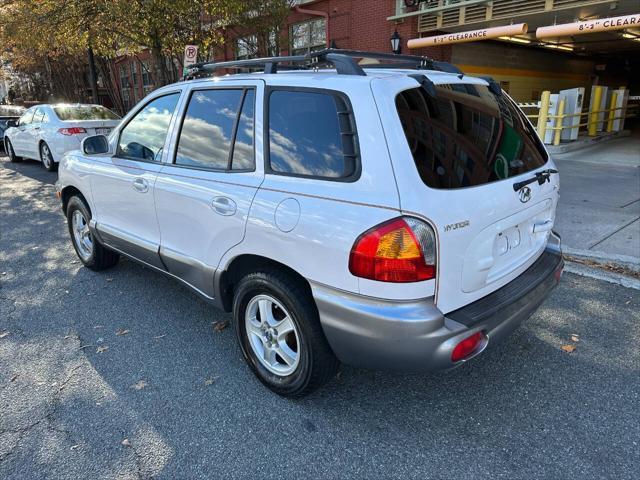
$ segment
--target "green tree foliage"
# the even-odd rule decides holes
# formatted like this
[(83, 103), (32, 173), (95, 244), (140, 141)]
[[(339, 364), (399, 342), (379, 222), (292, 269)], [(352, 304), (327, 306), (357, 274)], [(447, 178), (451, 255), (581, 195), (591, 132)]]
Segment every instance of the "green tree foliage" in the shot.
[(89, 89), (87, 52), (90, 48), (95, 55), (102, 82), (109, 91), (117, 92), (115, 72), (111, 71), (112, 63), (108, 60), (123, 54), (135, 54), (146, 49), (150, 50), (153, 61), (152, 79), (155, 85), (160, 86), (175, 80), (173, 64), (181, 67), (183, 49), (186, 44), (198, 44), (203, 59), (210, 58), (214, 50), (223, 44), (225, 30), (231, 25), (241, 25), (243, 29), (252, 30), (265, 40), (260, 43), (265, 46), (269, 34), (283, 22), (292, 0), (263, 0), (252, 2), (244, 0), (0, 0), (0, 61), (10, 64), (14, 71), (28, 75), (35, 84), (50, 94), (72, 100), (84, 100)]

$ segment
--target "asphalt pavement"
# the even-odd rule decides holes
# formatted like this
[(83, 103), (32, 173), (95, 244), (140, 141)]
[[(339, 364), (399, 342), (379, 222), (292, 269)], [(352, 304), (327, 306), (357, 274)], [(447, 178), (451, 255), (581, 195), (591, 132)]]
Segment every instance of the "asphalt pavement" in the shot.
[(96, 273), (82, 267), (73, 250), (53, 187), (56, 177), (31, 160), (16, 165), (0, 158), (0, 479), (168, 478), (504, 478), (515, 479), (556, 478), (636, 478), (640, 467), (640, 292), (617, 285), (567, 274), (548, 300), (513, 336), (456, 371), (418, 376), (346, 368), (322, 390), (299, 401), (283, 399), (262, 387), (241, 358), (232, 327), (216, 332), (212, 324), (229, 320), (173, 281), (126, 260), (107, 272)]

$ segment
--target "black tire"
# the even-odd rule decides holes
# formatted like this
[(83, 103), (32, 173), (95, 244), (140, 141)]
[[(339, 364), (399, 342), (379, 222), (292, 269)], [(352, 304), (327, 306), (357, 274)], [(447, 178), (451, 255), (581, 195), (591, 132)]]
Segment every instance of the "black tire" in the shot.
[(112, 267), (118, 263), (120, 257), (118, 253), (112, 251), (101, 245), (91, 233), (88, 234), (92, 241), (92, 247), (90, 256), (83, 255), (82, 248), (76, 243), (76, 237), (74, 233), (73, 218), (76, 211), (80, 212), (87, 224), (91, 218), (91, 213), (84, 199), (81, 196), (77, 195), (70, 198), (67, 207), (66, 214), (68, 223), (68, 227), (72, 242), (78, 256), (82, 263), (88, 268), (95, 271), (101, 271)]
[[(274, 270), (267, 270), (246, 275), (238, 284), (234, 294), (233, 313), (237, 336), (244, 358), (260, 381), (277, 394), (288, 397), (302, 397), (314, 391), (336, 375), (340, 364), (331, 349), (321, 328), (317, 308), (309, 290), (300, 280), (285, 272)], [(273, 373), (262, 364), (250, 344), (245, 323), (245, 317), (250, 301), (259, 295), (267, 295), (278, 301), (288, 312), (295, 325), (299, 338), (298, 352), (299, 358), (297, 366), (291, 374), (284, 376)]]
[(6, 153), (9, 158), (10, 162), (15, 163), (21, 162), (22, 158), (15, 155), (15, 152), (11, 143), (7, 138), (5, 138), (4, 143), (4, 148)]
[(50, 172), (54, 172), (58, 170), (58, 163), (55, 162), (49, 147), (45, 142), (42, 142), (39, 147), (40, 159), (42, 163), (46, 170)]

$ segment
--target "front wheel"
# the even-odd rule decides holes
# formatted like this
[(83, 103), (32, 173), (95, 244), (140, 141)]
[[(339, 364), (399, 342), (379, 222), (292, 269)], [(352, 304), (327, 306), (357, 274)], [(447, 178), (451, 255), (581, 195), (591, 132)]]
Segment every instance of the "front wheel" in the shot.
[(12, 145), (10, 141), (6, 138), (5, 139), (4, 143), (5, 147), (5, 150), (9, 158), (10, 162), (14, 163), (19, 162), (23, 159), (22, 158), (17, 156), (16, 155)]
[(334, 376), (338, 369), (339, 363), (328, 344), (320, 324), (317, 308), (309, 291), (299, 280), (284, 272), (266, 271), (249, 274), (237, 285), (233, 308), (237, 336), (245, 359), (260, 381), (273, 391), (283, 396), (300, 397), (312, 392)]
[(58, 164), (54, 162), (52, 154), (49, 147), (45, 142), (40, 145), (40, 155), (41, 161), (43, 165), (48, 171), (52, 172), (57, 170)]
[(93, 270), (98, 271), (112, 267), (119, 262), (119, 254), (107, 249), (96, 240), (89, 228), (89, 222), (91, 218), (91, 213), (83, 198), (79, 196), (74, 196), (68, 201), (67, 212), (67, 218), (69, 231), (73, 245), (79, 258), (85, 266)]

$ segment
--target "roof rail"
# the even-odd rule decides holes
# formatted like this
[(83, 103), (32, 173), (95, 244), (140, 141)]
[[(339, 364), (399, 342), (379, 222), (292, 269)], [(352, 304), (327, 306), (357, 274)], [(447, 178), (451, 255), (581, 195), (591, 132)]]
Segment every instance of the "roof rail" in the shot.
[[(274, 74), (281, 70), (303, 70), (317, 68), (323, 65), (331, 64), (335, 67), (338, 74), (347, 75), (365, 76), (366, 74), (363, 68), (403, 68), (421, 70), (435, 70), (463, 75), (463, 72), (453, 65), (445, 62), (436, 61), (426, 57), (407, 55), (398, 55), (389, 53), (336, 49), (332, 48), (309, 53), (305, 55), (271, 57), (218, 62), (205, 62), (193, 65), (188, 70), (185, 80), (191, 79), (211, 73), (221, 69), (242, 69), (263, 68), (265, 74)], [(364, 59), (372, 60), (378, 63), (361, 63)]]

